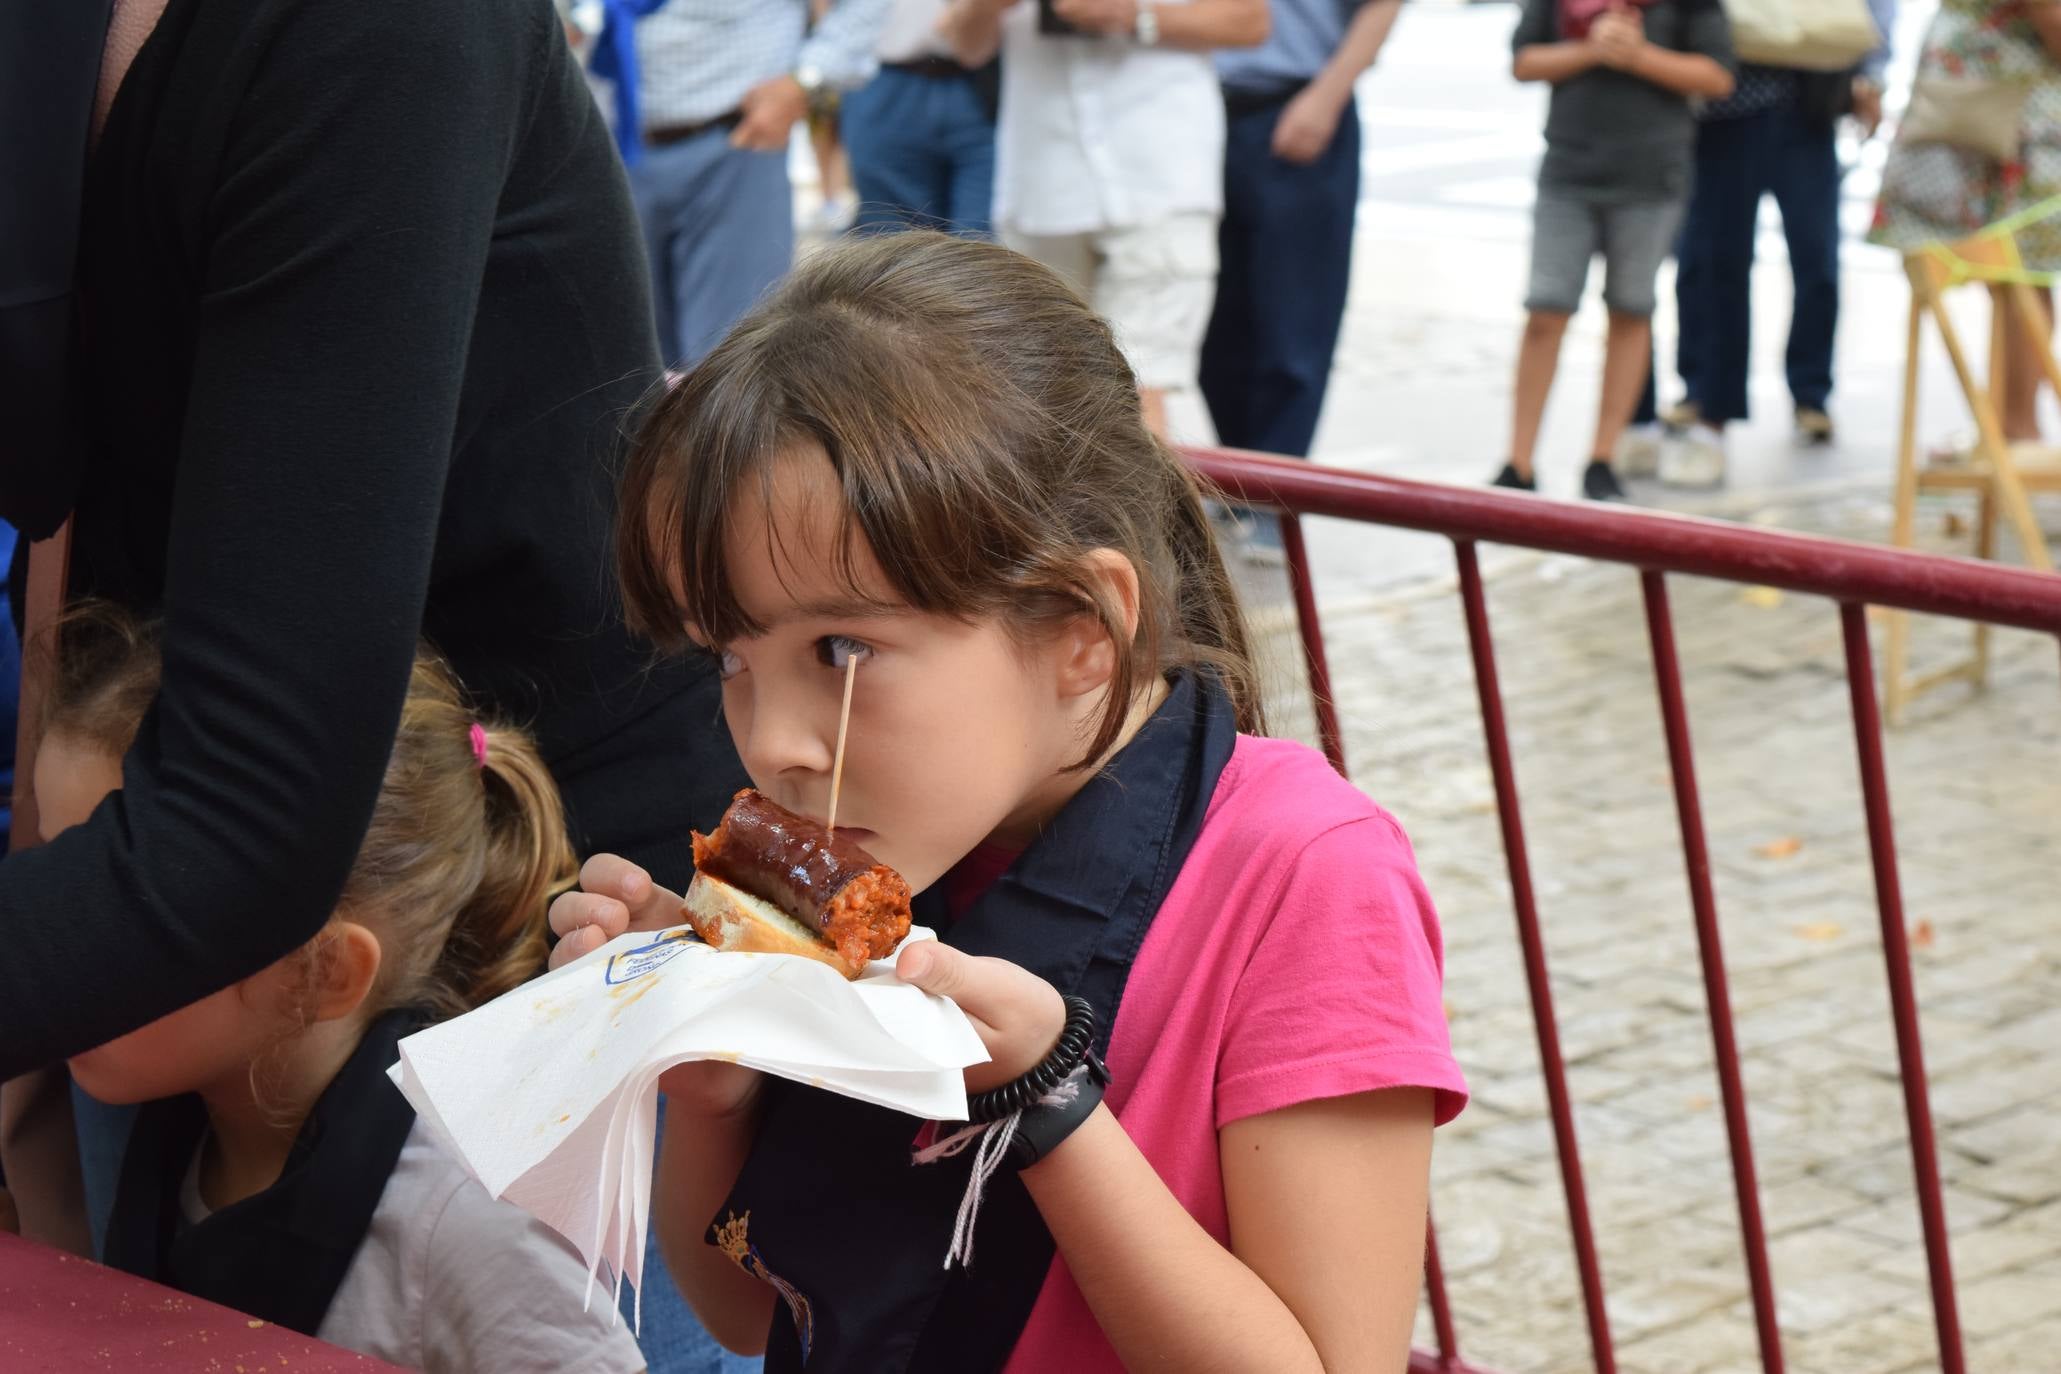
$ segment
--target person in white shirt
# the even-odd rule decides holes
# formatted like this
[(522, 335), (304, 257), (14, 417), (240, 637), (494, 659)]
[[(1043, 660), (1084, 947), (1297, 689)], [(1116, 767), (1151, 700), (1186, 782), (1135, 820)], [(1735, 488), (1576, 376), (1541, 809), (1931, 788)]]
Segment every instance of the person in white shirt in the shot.
[(1214, 297), (1223, 184), (1225, 113), (1210, 54), (1215, 48), (1255, 46), (1268, 36), (1267, 0), (955, 0), (942, 25), (960, 61), (974, 66), (1002, 53), (1003, 81), (997, 140), (995, 229), (1004, 243), (1059, 270), (1109, 320), (1134, 369), (1149, 424), (1164, 436), (1166, 393), (1192, 386)]

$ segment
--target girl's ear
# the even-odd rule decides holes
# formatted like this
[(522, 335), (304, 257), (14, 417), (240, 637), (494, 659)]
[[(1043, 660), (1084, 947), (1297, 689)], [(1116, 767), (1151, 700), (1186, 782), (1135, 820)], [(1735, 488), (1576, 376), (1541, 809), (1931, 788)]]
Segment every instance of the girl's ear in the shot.
[[(1101, 616), (1082, 614), (1069, 621), (1062, 635), (1059, 664), (1061, 696), (1072, 698), (1085, 695), (1107, 685), (1116, 672), (1116, 647), (1109, 627)], [(1107, 548), (1091, 551), (1086, 557), (1083, 572), (1101, 604), (1112, 612), (1127, 642), (1136, 636), (1140, 615), (1140, 582), (1136, 568), (1124, 553)]]
[(381, 943), (370, 929), (352, 920), (335, 920), (321, 937), (314, 961), (308, 1008), (312, 1022), (339, 1020), (352, 1014), (363, 1004), (374, 986), (382, 959)]

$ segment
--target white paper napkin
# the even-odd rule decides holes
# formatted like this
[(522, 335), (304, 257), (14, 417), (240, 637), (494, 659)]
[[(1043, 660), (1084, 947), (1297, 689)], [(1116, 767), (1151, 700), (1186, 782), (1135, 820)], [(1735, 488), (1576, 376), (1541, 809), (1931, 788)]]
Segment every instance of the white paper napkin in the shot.
[[(659, 1075), (679, 1062), (720, 1058), (930, 1120), (965, 1118), (964, 1067), (988, 1059), (976, 1031), (956, 1004), (899, 981), (890, 959), (873, 962), (851, 982), (826, 965), (794, 956), (716, 952), (683, 927), (659, 933), (633, 932), (464, 1016), (407, 1037), (389, 1074), (435, 1136), (494, 1196), (523, 1207), (567, 1239), (584, 1258), (593, 1277), (617, 1293), (624, 1280), (638, 1287), (650, 1204)], [(918, 926), (907, 940), (935, 938)]]

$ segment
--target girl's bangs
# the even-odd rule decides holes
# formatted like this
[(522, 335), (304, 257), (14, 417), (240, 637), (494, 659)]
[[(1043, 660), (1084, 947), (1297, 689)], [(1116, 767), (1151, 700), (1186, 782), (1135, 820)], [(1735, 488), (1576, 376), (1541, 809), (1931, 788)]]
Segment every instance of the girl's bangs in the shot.
[[(864, 576), (861, 551), (868, 546), (867, 532), (852, 504), (838, 438), (776, 417), (781, 409), (770, 397), (725, 395), (720, 381), (701, 396), (670, 396), (646, 433), (625, 485), (623, 577), (634, 626), (666, 650), (687, 647), (696, 639), (715, 646), (759, 634), (766, 628), (742, 605), (729, 572), (730, 545), (739, 533), (736, 516), (748, 483), (755, 483), (764, 538), (780, 583), (791, 590), (790, 569), (808, 566), (830, 567), (846, 602), (864, 612), (900, 610), (927, 589), (903, 587), (897, 574), (908, 570), (876, 557), (888, 587)], [(806, 446), (823, 450), (838, 478), (836, 523), (829, 549), (800, 546), (776, 517), (775, 476), (782, 456)], [(885, 521), (892, 528), (907, 528), (891, 514)], [(634, 509), (645, 512), (641, 519), (626, 518)]]

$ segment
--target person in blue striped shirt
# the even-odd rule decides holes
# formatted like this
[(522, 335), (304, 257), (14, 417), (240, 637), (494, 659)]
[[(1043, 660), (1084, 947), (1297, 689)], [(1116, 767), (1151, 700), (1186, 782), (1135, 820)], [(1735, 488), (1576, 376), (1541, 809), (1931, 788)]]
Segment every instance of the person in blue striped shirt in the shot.
[(793, 126), (832, 91), (856, 89), (874, 74), (875, 51), (891, 0), (837, 0), (810, 32), (808, 0), (607, 0), (608, 19), (593, 64), (597, 74), (614, 83), (616, 131), (626, 162), (647, 249), (661, 350), (670, 368), (693, 366), (791, 265), (794, 247), (793, 204), (787, 156)]

